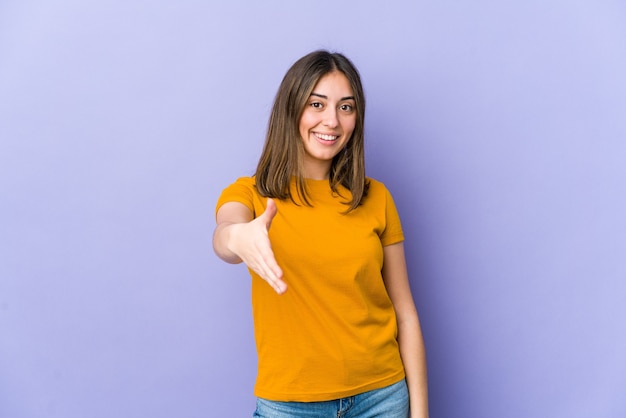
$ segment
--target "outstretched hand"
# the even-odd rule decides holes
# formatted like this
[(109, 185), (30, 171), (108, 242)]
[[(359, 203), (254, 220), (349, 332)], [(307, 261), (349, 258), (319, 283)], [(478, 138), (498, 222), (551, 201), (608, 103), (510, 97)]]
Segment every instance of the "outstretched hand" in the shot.
[(272, 199), (268, 199), (266, 210), (257, 218), (247, 223), (238, 224), (233, 230), (232, 249), (241, 259), (246, 265), (271, 285), (278, 294), (283, 294), (287, 289), (287, 285), (282, 279), (283, 273), (275, 259), (268, 233), (273, 219), (277, 213), (277, 208), (275, 203)]

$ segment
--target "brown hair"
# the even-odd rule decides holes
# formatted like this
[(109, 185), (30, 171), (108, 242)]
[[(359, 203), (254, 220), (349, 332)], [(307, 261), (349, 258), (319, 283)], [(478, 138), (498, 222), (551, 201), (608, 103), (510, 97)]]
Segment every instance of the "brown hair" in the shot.
[(320, 50), (311, 53), (301, 58), (293, 64), (284, 77), (277, 92), (269, 121), (265, 144), (256, 171), (256, 187), (262, 196), (295, 201), (290, 189), (290, 178), (295, 175), (297, 194), (305, 204), (310, 205), (302, 170), (303, 166), (304, 150), (303, 141), (299, 132), (299, 123), (305, 106), (317, 82), (325, 75), (334, 71), (339, 71), (348, 79), (355, 100), (356, 120), (354, 130), (344, 149), (335, 156), (331, 164), (329, 180), (332, 191), (338, 194), (337, 185), (342, 185), (351, 192), (351, 200), (347, 202), (349, 212), (357, 208), (366, 196), (369, 185), (365, 177), (364, 132), (365, 99), (359, 73), (351, 61), (342, 54)]

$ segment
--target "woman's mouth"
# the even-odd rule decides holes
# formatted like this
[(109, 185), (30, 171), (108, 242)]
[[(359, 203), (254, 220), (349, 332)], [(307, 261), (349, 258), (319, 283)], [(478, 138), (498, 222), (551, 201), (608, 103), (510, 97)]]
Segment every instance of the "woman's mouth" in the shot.
[(325, 141), (331, 142), (336, 140), (340, 137), (336, 135), (330, 135), (314, 132), (313, 134), (319, 139)]

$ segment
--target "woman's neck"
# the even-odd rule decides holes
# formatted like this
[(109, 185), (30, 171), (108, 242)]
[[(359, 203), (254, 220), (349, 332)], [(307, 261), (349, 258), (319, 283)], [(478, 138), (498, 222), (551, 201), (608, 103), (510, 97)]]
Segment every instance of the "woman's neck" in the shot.
[(309, 161), (304, 164), (303, 174), (304, 178), (315, 180), (328, 180), (330, 175), (331, 162), (317, 162)]

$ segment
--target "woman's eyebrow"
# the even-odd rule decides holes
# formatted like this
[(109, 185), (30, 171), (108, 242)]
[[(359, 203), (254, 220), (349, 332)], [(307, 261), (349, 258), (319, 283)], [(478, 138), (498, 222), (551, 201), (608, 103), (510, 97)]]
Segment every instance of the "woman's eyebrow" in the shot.
[[(319, 97), (324, 99), (328, 99), (329, 98), (325, 95), (324, 95), (317, 93), (313, 92), (312, 91), (311, 96), (314, 96)], [(354, 96), (348, 96), (341, 98), (340, 101), (349, 100), (355, 100)]]

